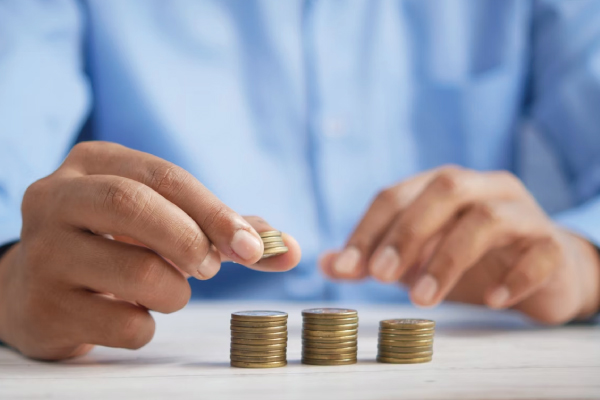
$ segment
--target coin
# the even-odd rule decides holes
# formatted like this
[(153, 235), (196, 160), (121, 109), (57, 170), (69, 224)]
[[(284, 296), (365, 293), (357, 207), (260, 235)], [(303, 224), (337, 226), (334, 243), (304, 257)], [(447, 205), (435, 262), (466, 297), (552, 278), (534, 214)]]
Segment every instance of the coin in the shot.
[(255, 328), (257, 327), (243, 327), (232, 325), (231, 324), (230, 328), (232, 332), (236, 332), (259, 333), (268, 333), (287, 332), (287, 325), (267, 327)]
[(287, 365), (287, 361), (262, 362), (251, 362), (233, 361), (229, 364), (234, 367), (245, 368), (271, 368), (282, 367)]
[(379, 357), (379, 356), (375, 359), (379, 362), (384, 363), (405, 364), (424, 363), (428, 362), (432, 360), (432, 357), (419, 358), (409, 359), (404, 359), (385, 357)]
[(231, 314), (232, 319), (240, 321), (258, 322), (279, 321), (287, 321), (288, 314), (284, 312), (278, 311), (259, 310), (255, 311), (245, 311), (235, 312)]
[(280, 361), (284, 361), (286, 360), (286, 356), (285, 354), (281, 355), (269, 356), (254, 357), (250, 356), (243, 356), (233, 355), (234, 354), (230, 355), (230, 359), (231, 361), (254, 362), (261, 362), (259, 363), (267, 362)]
[(288, 251), (288, 248), (285, 246), (276, 246), (278, 247), (266, 248), (263, 253), (264, 254), (282, 254)]
[(304, 329), (302, 330), (303, 337), (311, 338), (309, 337), (325, 338), (345, 336), (356, 335), (357, 333), (357, 329), (344, 330), (336, 331), (320, 331)]
[(283, 243), (284, 242), (282, 237), (280, 236), (274, 236), (270, 237), (265, 237), (261, 238), (262, 242), (265, 243), (279, 242)]
[(231, 355), (241, 356), (256, 357), (276, 355), (281, 355), (286, 356), (286, 349), (281, 349), (266, 351), (254, 351), (242, 350), (233, 348), (229, 350)]
[(323, 343), (332, 342), (336, 343), (352, 341), (356, 341), (358, 336), (357, 334), (344, 336), (334, 337), (317, 337), (304, 335), (306, 334), (303, 331), (302, 338), (304, 341), (319, 342)]
[(358, 324), (358, 317), (344, 318), (327, 319), (323, 318), (313, 318), (304, 316), (303, 319), (303, 324), (322, 325), (335, 325), (354, 324)]
[(287, 321), (285, 320), (276, 321), (268, 322), (254, 321), (250, 322), (246, 321), (240, 321), (232, 319), (230, 321), (230, 326), (242, 327), (255, 328), (278, 327), (283, 326), (287, 326)]
[(350, 347), (336, 348), (320, 348), (310, 347), (308, 344), (303, 347), (303, 352), (307, 353), (320, 354), (343, 354), (352, 353), (356, 354), (357, 350), (357, 346)]
[(231, 343), (231, 350), (235, 349), (236, 350), (249, 351), (254, 352), (258, 352), (265, 351), (263, 352), (281, 351), (285, 351), (287, 348), (287, 343), (284, 343), (279, 344), (257, 345), (250, 345), (235, 343)]
[(287, 344), (287, 337), (274, 339), (250, 339), (231, 337), (231, 343), (234, 344), (257, 345), (283, 344)]
[(353, 324), (333, 325), (323, 325), (307, 324), (306, 321), (303, 325), (303, 329), (314, 331), (337, 331), (350, 330), (354, 329), (355, 330), (359, 328), (357, 323)]
[(356, 340), (351, 341), (337, 342), (317, 342), (310, 340), (302, 340), (302, 345), (313, 348), (326, 349), (336, 349), (354, 347), (358, 346)]
[(378, 356), (381, 357), (385, 357), (403, 359), (408, 359), (421, 358), (432, 357), (433, 353), (432, 351), (421, 352), (417, 353), (404, 353), (390, 352), (378, 350)]
[(417, 335), (433, 335), (434, 333), (434, 329), (414, 329), (416, 330), (400, 329), (380, 328), (379, 331), (381, 333), (385, 333), (399, 335), (404, 335), (408, 336)]
[(382, 328), (405, 329), (412, 329), (435, 328), (435, 322), (431, 320), (423, 319), (389, 319), (380, 321), (380, 325)]
[(357, 353), (355, 352), (346, 353), (338, 354), (323, 354), (317, 353), (307, 352), (303, 350), (302, 355), (302, 357), (306, 358), (315, 359), (336, 360), (341, 359), (349, 359), (356, 358)]
[(345, 365), (354, 364), (358, 361), (357, 360), (356, 358), (347, 359), (343, 360), (326, 360), (318, 359), (304, 358), (304, 356), (301, 360), (302, 364), (317, 365)]
[(278, 242), (266, 243), (265, 242), (263, 249), (266, 251), (272, 249), (274, 249), (280, 247), (285, 247), (287, 248), (285, 244), (281, 241)]
[(272, 230), (273, 231), (268, 231), (260, 232), (259, 235), (262, 238), (277, 236), (281, 236), (281, 232), (280, 231)]
[(430, 346), (410, 347), (400, 347), (388, 346), (379, 344), (378, 346), (378, 350), (383, 352), (404, 353), (415, 353), (425, 351), (432, 351), (434, 347)]
[(433, 345), (433, 340), (417, 340), (413, 341), (407, 340), (402, 341), (396, 340), (388, 340), (379, 338), (379, 345), (385, 345), (399, 347), (414, 347), (429, 346)]
[(352, 309), (332, 308), (314, 308), (312, 309), (306, 309), (302, 311), (303, 317), (318, 318), (332, 319), (337, 318), (342, 318), (357, 317), (357, 311)]
[(432, 334), (408, 335), (399, 335), (383, 333), (379, 333), (379, 338), (383, 339), (394, 340), (426, 340), (430, 339), (433, 340), (434, 335)]
[(236, 332), (232, 332), (232, 337), (243, 339), (270, 339), (287, 338), (287, 331), (282, 332), (268, 333), (256, 333)]

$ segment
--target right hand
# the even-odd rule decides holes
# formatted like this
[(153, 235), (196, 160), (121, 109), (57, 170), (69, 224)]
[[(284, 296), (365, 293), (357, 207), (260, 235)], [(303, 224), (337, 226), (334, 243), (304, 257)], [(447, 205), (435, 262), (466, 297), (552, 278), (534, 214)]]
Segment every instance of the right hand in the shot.
[(24, 196), (22, 207), (23, 225), (20, 241), (0, 261), (0, 340), (30, 357), (55, 360), (86, 354), (95, 345), (136, 349), (148, 343), (154, 335), (154, 321), (148, 310), (169, 313), (184, 308), (192, 294), (186, 276), (208, 280), (217, 273), (222, 261), (230, 260), (260, 271), (285, 271), (294, 267), (300, 260), (300, 248), (290, 235), (282, 235), (290, 251), (280, 256), (261, 260), (263, 245), (257, 232), (275, 229), (258, 217), (243, 218), (230, 209), (185, 170), (157, 157), (107, 142), (89, 142), (76, 145), (60, 168), (49, 176), (31, 185)]

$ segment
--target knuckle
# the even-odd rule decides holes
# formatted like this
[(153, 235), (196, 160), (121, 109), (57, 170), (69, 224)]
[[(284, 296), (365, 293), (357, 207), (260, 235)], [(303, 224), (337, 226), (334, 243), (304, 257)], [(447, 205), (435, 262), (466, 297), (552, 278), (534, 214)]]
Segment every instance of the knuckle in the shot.
[(123, 347), (131, 349), (139, 349), (148, 343), (152, 339), (154, 332), (154, 322), (151, 316), (147, 312), (140, 310), (135, 310), (128, 314), (123, 323), (120, 334)]
[(151, 171), (148, 187), (149, 186), (166, 197), (171, 197), (175, 196), (182, 191), (185, 186), (189, 176), (187, 172), (174, 164), (166, 163), (167, 164), (162, 164)]
[(204, 217), (202, 223), (200, 224), (205, 231), (210, 232), (218, 232), (222, 230), (229, 229), (233, 230), (232, 222), (229, 217), (229, 211), (226, 206), (220, 204), (209, 208), (207, 213)]
[(434, 179), (431, 185), (438, 192), (446, 196), (453, 196), (459, 194), (462, 188), (462, 181), (461, 176), (462, 176), (461, 172), (457, 169), (453, 167), (444, 167)]
[(501, 219), (497, 207), (490, 203), (485, 202), (483, 203), (479, 203), (473, 206), (471, 211), (478, 223), (493, 223), (497, 222)]
[(128, 217), (134, 217), (143, 213), (149, 202), (148, 196), (144, 194), (142, 189), (122, 180), (117, 180), (107, 184), (103, 189), (102, 202), (104, 208), (123, 216)]
[(441, 251), (439, 255), (439, 262), (435, 264), (440, 267), (430, 270), (431, 273), (438, 278), (439, 281), (445, 281), (453, 274), (459, 271), (460, 267), (460, 260), (459, 255), (452, 251), (446, 249)]
[(395, 241), (399, 243), (399, 246), (404, 247), (409, 244), (414, 244), (421, 241), (424, 235), (418, 224), (411, 221), (400, 221), (395, 230)]
[(398, 190), (394, 187), (390, 187), (379, 192), (375, 198), (375, 202), (380, 203), (384, 206), (389, 207), (394, 207), (398, 202), (399, 197)]
[(48, 204), (45, 200), (48, 196), (49, 191), (50, 193), (48, 178), (43, 178), (31, 184), (26, 190), (23, 197), (21, 208), (23, 215), (36, 214), (41, 209), (40, 204)]
[(182, 231), (175, 244), (175, 248), (177, 249), (177, 253), (180, 254), (182, 259), (189, 264), (197, 266), (200, 265), (207, 255), (209, 248), (209, 244), (201, 230), (197, 227), (185, 227)]

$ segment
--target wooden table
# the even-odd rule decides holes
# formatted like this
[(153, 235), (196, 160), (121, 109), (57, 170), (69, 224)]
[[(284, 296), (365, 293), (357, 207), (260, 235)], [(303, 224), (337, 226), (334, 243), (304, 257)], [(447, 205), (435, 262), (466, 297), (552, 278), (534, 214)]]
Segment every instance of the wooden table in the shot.
[[(326, 305), (287, 303), (196, 303), (173, 315), (157, 315), (157, 333), (151, 344), (138, 351), (98, 348), (86, 357), (60, 363), (43, 363), (25, 359), (6, 348), (0, 348), (0, 399), (50, 398), (55, 399), (207, 399), (228, 398), (251, 399), (383, 399), (398, 398), (451, 399), (600, 398), (600, 326), (570, 326), (558, 328), (545, 328), (529, 323), (516, 314), (488, 311), (480, 308), (461, 306), (446, 306), (432, 310), (419, 310), (409, 306), (343, 304), (359, 310), (360, 326), (358, 364), (347, 366), (310, 366), (300, 364), (301, 308)], [(238, 369), (229, 366), (229, 312), (246, 309), (275, 309), (289, 312), (289, 328), (288, 367), (274, 369)], [(375, 363), (378, 320), (395, 317), (420, 317), (436, 319), (437, 323), (433, 362), (419, 365), (392, 365)]]

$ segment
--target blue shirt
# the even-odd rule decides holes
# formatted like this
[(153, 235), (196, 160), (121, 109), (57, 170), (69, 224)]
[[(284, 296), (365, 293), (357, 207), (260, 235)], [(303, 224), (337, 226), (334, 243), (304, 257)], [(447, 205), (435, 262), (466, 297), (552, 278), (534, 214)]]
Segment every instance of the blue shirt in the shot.
[[(377, 192), (420, 171), (449, 162), (480, 170), (505, 169), (521, 174), (522, 127), (535, 131), (547, 146), (564, 181), (563, 192), (542, 187), (540, 201), (564, 196), (571, 208), (555, 215), (556, 220), (599, 244), (600, 238), (600, 1), (455, 0), (353, 1), (249, 0), (210, 1), (96, 0), (81, 2), (65, 0), (5, 0), (0, 3), (0, 243), (18, 238), (21, 226), (19, 208), (23, 192), (30, 183), (56, 169), (88, 120), (85, 132), (93, 139), (113, 141), (160, 156), (185, 168), (241, 215), (259, 215), (298, 238), (305, 256), (299, 268), (284, 274), (264, 274), (227, 264), (212, 281), (195, 283), (197, 297), (394, 300), (405, 297), (400, 289), (369, 281), (358, 284), (336, 284), (324, 281), (316, 267), (316, 258), (323, 249), (341, 246)], [(543, 182), (547, 174), (544, 170), (533, 182)]]

